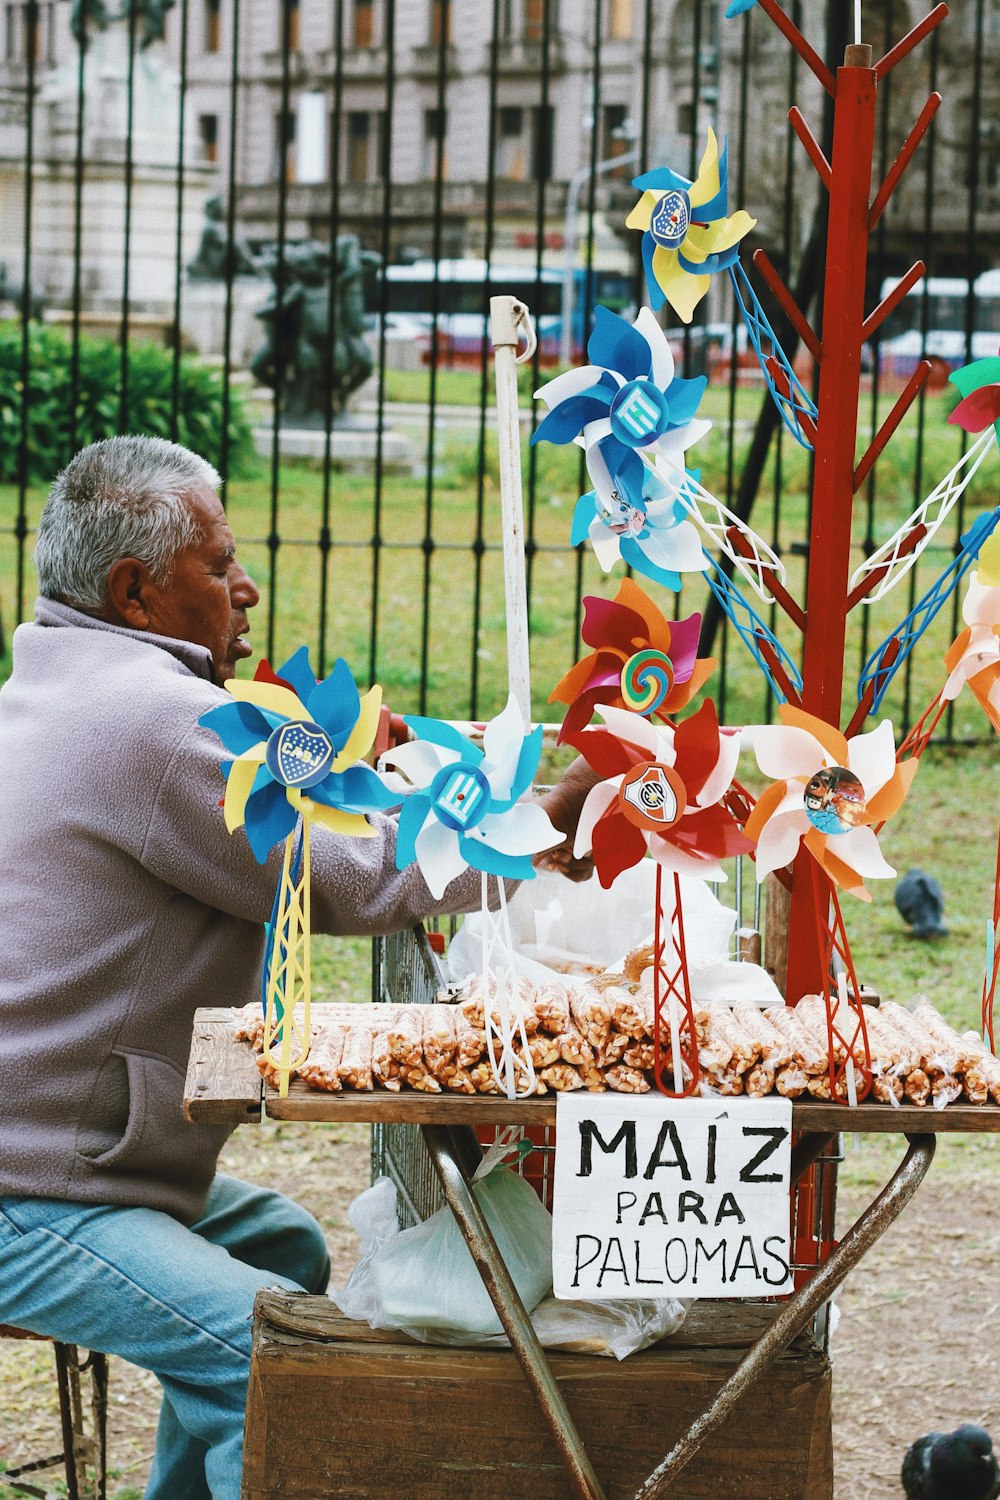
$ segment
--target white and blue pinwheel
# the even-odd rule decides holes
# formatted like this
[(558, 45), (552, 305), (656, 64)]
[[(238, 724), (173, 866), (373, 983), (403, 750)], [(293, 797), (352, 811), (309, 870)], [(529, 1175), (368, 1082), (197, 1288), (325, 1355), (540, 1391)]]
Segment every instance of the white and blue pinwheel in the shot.
[(385, 759), (413, 783), (399, 814), (396, 861), (400, 870), (416, 862), (435, 900), (440, 898), (449, 884), (469, 866), (499, 878), (522, 880), (534, 876), (532, 856), (563, 842), (563, 837), (538, 803), (519, 801), (532, 785), (541, 752), (542, 728), (525, 735), (523, 718), (515, 700), (510, 698), (504, 710), (486, 726), (481, 749), (450, 724), (422, 717), (407, 717), (404, 722), (419, 737), (388, 752)]
[(650, 308), (642, 308), (633, 324), (599, 305), (587, 351), (593, 363), (555, 378), (535, 394), (551, 408), (532, 436), (532, 442), (577, 443), (583, 447), (594, 490), (581, 497), (575, 511), (571, 541), (576, 545), (589, 537), (601, 567), (607, 571), (620, 559), (667, 587), (679, 588), (681, 572), (702, 570), (705, 565), (701, 540), (684, 507), (676, 503), (685, 482), (684, 453), (710, 430), (711, 422), (695, 417), (707, 378), (685, 379), (676, 375), (669, 343)]

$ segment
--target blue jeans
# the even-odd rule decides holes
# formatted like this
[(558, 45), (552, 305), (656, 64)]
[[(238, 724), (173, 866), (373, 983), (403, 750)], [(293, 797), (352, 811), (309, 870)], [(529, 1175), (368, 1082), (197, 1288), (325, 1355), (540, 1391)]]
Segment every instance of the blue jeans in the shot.
[(164, 1393), (146, 1500), (240, 1500), (243, 1428), (250, 1357), (252, 1307), (256, 1292), (267, 1285), (322, 1293), (329, 1279), (330, 1263), (321, 1228), (311, 1215), (283, 1196), (218, 1174), (201, 1219), (189, 1228), (160, 1211), (28, 1198), (0, 1198), (0, 1321), (65, 1342), (117, 1355), (156, 1374)]

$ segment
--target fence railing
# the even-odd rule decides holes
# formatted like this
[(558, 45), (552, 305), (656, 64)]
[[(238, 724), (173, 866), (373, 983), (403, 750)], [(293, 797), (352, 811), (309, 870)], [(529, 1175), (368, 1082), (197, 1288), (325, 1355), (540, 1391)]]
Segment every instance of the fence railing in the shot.
[[(535, 312), (542, 334), (521, 402), (535, 709), (578, 652), (583, 594), (616, 587), (568, 537), (572, 506), (588, 483), (579, 452), (528, 447), (534, 390), (568, 346), (578, 363), (595, 301), (635, 308), (643, 298), (638, 236), (624, 230), (635, 173), (667, 162), (694, 177), (709, 123), (729, 140), (731, 201), (759, 219), (742, 255), (763, 243), (820, 325), (818, 252), (823, 209), (786, 118), (796, 102), (823, 144), (829, 129), (818, 87), (753, 12), (725, 21), (721, 0), (498, 0), (476, 7), (433, 0), (133, 0), (122, 19), (89, 0), (29, 0), (4, 7), (0, 60), (0, 438), (0, 618), (5, 632), (32, 607), (31, 541), (48, 479), (84, 440), (140, 428), (189, 442), (218, 466), (241, 551), (263, 589), (255, 640), (275, 661), (306, 639), (320, 671), (344, 654), (359, 677), (381, 680), (394, 707), (474, 717), (492, 713), (505, 695), (501, 542), (487, 314), (491, 291), (516, 290)], [(966, 436), (948, 425), (947, 371), (1000, 341), (1000, 288), (989, 275), (1000, 247), (999, 0), (953, 0), (950, 18), (882, 90), (876, 170), (883, 179), (929, 88), (945, 101), (896, 200), (878, 224), (869, 271), (869, 302), (919, 255), (929, 275), (873, 340), (861, 401), (866, 445), (925, 347), (940, 371), (855, 502), (858, 562), (888, 536), (965, 451)], [(691, 328), (668, 324), (684, 373), (706, 372), (714, 431), (693, 455), (710, 490), (753, 524), (803, 584), (811, 461), (778, 423), (728, 291), (717, 286)], [(901, 590), (855, 615), (856, 670), (942, 571), (979, 510), (995, 505), (996, 473), (987, 463)], [(720, 660), (713, 692), (730, 723), (771, 714), (766, 689), (701, 579), (690, 574), (677, 601), (657, 591), (667, 612), (704, 611), (704, 639)], [(905, 729), (942, 681), (941, 656), (960, 626), (958, 594), (896, 680), (883, 706)], [(854, 8), (790, 3), (787, 10), (828, 62), (841, 59)], [(879, 54), (920, 18), (921, 0), (864, 0), (864, 28)], [(962, 705), (947, 722), (953, 738), (978, 735), (984, 726)], [(191, 360), (214, 372), (199, 385)]]

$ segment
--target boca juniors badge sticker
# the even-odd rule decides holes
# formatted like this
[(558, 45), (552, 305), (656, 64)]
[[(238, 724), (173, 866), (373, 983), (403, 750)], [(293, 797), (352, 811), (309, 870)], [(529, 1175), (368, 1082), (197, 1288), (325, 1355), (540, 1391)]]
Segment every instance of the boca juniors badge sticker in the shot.
[(619, 802), (624, 816), (633, 824), (643, 830), (661, 832), (676, 823), (683, 814), (686, 801), (686, 790), (679, 776), (672, 768), (656, 762), (635, 767), (624, 777), (619, 790)]
[(273, 777), (287, 788), (307, 789), (325, 778), (335, 756), (335, 749), (328, 735), (319, 725), (308, 721), (291, 721), (282, 725), (273, 732), (268, 742), (265, 754), (267, 767)]

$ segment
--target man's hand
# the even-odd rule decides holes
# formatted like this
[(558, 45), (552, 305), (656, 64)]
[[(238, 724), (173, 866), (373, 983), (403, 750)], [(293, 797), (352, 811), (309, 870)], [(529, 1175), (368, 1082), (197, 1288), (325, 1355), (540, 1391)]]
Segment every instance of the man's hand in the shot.
[(533, 863), (538, 868), (556, 871), (571, 880), (579, 882), (588, 879), (593, 871), (593, 860), (591, 855), (581, 858), (574, 857), (573, 849), (580, 813), (587, 795), (600, 779), (583, 758), (578, 756), (571, 762), (558, 785), (537, 799), (555, 827), (566, 835), (564, 842), (535, 856)]

